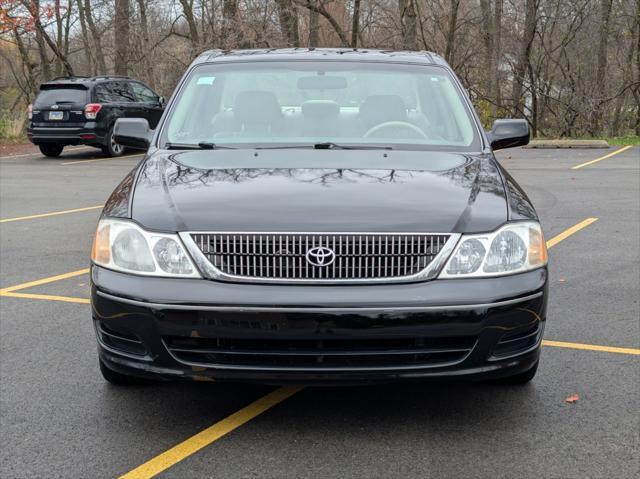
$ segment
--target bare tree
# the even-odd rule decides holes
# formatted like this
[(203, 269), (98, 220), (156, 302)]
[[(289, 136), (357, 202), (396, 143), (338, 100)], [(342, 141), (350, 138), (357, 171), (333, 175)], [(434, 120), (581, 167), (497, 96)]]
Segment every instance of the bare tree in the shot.
[(601, 134), (600, 126), (602, 118), (602, 105), (605, 101), (606, 93), (606, 84), (607, 56), (609, 33), (609, 23), (612, 4), (612, 0), (600, 0), (600, 16), (599, 35), (597, 53), (596, 86), (596, 92), (595, 105), (593, 111), (593, 127), (592, 132), (595, 137)]
[(182, 7), (184, 16), (189, 28), (190, 39), (191, 43), (192, 55), (196, 55), (199, 51), (201, 47), (200, 37), (193, 9), (193, 0), (179, 0)]
[(354, 5), (353, 9), (352, 22), (351, 45), (353, 48), (357, 48), (358, 44), (359, 29), (360, 13), (360, 4), (361, 4), (360, 0), (354, 0)]
[(326, 9), (322, 0), (292, 0), (296, 3), (324, 17), (329, 23), (340, 39), (343, 47), (348, 47), (350, 44), (349, 40), (344, 30), (333, 16)]
[(115, 26), (114, 31), (115, 37), (114, 41), (115, 47), (114, 70), (115, 74), (120, 75), (128, 75), (128, 65), (130, 42), (130, 24), (129, 11), (130, 9), (129, 0), (115, 0)]
[[(310, 47), (317, 47), (319, 44), (319, 12), (315, 9), (309, 9), (309, 36), (308, 43)], [(314, 2), (318, 0), (316, 0), (309, 0)]]
[(446, 39), (445, 57), (446, 61), (450, 64), (454, 64), (455, 40), (455, 35), (457, 27), (457, 20), (460, 0), (450, 0), (449, 18)]
[(402, 48), (408, 50), (415, 50), (417, 47), (417, 17), (415, 0), (398, 0), (398, 5), (400, 20), (402, 27)]
[(94, 19), (94, 15), (92, 11), (91, 0), (84, 0), (84, 13), (89, 29), (95, 49), (97, 68), (99, 74), (106, 74), (107, 72), (105, 58), (102, 46), (101, 35), (96, 26)]
[(290, 47), (296, 47), (300, 46), (298, 19), (298, 14), (296, 6), (291, 0), (276, 0), (278, 11), (280, 27), (286, 42), (286, 45)]
[(153, 88), (155, 88), (155, 83), (154, 65), (150, 58), (151, 50), (152, 50), (150, 41), (147, 14), (147, 9), (145, 0), (137, 0), (140, 19), (140, 24), (142, 36), (143, 59), (142, 60), (145, 70), (147, 73), (146, 78), (149, 85)]
[(536, 30), (537, 22), (537, 12), (539, 0), (526, 0), (524, 26), (522, 33), (521, 39), (518, 46), (517, 55), (513, 72), (512, 92), (511, 96), (513, 104), (512, 110), (513, 116), (523, 114), (523, 106), (522, 95), (525, 78), (530, 61), (529, 57)]
[(78, 17), (81, 28), (81, 38), (86, 59), (89, 71), (93, 74), (96, 74), (96, 64), (89, 39), (89, 37), (83, 3), (82, 0), (77, 0), (78, 13)]

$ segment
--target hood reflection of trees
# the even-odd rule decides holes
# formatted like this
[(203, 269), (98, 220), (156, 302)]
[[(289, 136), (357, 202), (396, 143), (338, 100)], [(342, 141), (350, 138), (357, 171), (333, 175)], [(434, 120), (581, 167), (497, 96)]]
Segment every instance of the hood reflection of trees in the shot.
[(481, 159), (467, 162), (459, 167), (443, 171), (432, 171), (393, 169), (382, 169), (322, 168), (246, 168), (200, 169), (179, 164), (165, 158), (152, 160), (145, 164), (140, 174), (139, 182), (152, 186), (160, 186), (160, 178), (163, 178), (167, 186), (198, 186), (222, 182), (239, 183), (265, 176), (278, 176), (304, 183), (319, 184), (326, 186), (336, 183), (356, 182), (365, 179), (381, 183), (401, 183), (422, 175), (444, 177), (464, 188), (469, 188), (478, 183), (477, 188), (500, 196), (504, 194), (504, 188), (496, 166), (489, 161)]

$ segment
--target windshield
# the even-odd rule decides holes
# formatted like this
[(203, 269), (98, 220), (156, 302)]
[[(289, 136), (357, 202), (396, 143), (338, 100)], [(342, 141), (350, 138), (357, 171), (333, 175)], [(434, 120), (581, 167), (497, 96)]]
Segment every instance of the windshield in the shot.
[(461, 93), (446, 69), (434, 66), (357, 62), (301, 61), (211, 64), (198, 66), (191, 73), (175, 102), (163, 130), (160, 144), (195, 145), (205, 142), (213, 145), (242, 148), (300, 146), (361, 147), (464, 151), (480, 150), (477, 132)]
[(86, 104), (87, 100), (87, 90), (82, 87), (75, 87), (57, 86), (55, 87), (47, 87), (42, 89), (38, 95), (34, 103), (36, 105), (50, 105), (60, 103)]

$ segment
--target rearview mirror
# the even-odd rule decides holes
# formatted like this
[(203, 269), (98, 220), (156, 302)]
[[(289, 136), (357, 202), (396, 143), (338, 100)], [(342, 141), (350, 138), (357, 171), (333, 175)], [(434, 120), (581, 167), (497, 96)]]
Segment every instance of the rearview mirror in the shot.
[(153, 130), (150, 129), (147, 119), (141, 118), (121, 118), (116, 121), (114, 128), (114, 139), (118, 144), (135, 149), (147, 150), (151, 142), (153, 135)]
[(521, 119), (501, 119), (495, 121), (491, 130), (487, 135), (490, 143), (493, 150), (522, 146), (528, 144), (530, 139), (529, 128), (527, 120)]

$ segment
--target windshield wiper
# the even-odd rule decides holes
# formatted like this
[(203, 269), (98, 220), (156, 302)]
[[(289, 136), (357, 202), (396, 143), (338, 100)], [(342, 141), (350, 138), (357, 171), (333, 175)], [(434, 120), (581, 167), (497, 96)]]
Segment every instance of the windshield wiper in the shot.
[(165, 148), (171, 150), (178, 150), (187, 149), (191, 150), (212, 149), (236, 149), (232, 147), (217, 145), (215, 143), (207, 142), (199, 142), (198, 144), (194, 144), (172, 143), (168, 142), (165, 144)]
[(360, 145), (354, 146), (342, 145), (332, 142), (323, 142), (321, 143), (317, 143), (313, 145), (314, 149), (335, 149), (354, 150), (377, 149), (391, 150), (392, 148), (391, 146), (379, 145), (381, 146), (373, 145)]
[(237, 148), (227, 146), (223, 146), (215, 144), (216, 143), (202, 141), (198, 143), (198, 146), (202, 149), (235, 149)]
[(392, 150), (392, 146), (382, 145), (343, 145), (332, 142), (321, 142), (323, 143), (309, 144), (288, 145), (261, 147), (256, 147), (257, 150), (282, 149), (332, 149), (355, 150)]

